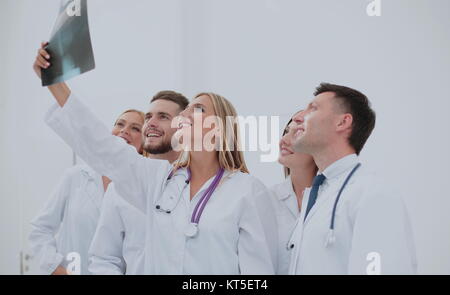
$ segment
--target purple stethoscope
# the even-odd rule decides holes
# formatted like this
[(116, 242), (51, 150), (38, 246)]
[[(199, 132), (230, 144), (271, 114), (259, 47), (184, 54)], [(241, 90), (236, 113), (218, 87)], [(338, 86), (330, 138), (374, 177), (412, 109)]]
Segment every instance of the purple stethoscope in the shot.
[[(192, 214), (190, 222), (186, 228), (184, 232), (187, 237), (192, 238), (196, 236), (198, 232), (198, 225), (202, 214), (205, 207), (211, 196), (219, 184), (224, 174), (225, 169), (220, 168), (216, 174), (213, 180), (206, 190), (203, 194), (196, 206)], [(187, 168), (188, 176), (187, 180), (185, 181), (185, 185), (181, 191), (178, 199), (174, 207), (170, 210), (164, 209), (160, 205), (156, 205), (156, 210), (160, 212), (164, 212), (169, 214), (175, 209), (179, 202), (181, 198), (183, 192), (189, 184), (191, 179), (191, 172), (189, 168)], [(167, 181), (171, 179), (174, 173), (173, 169), (168, 176)]]

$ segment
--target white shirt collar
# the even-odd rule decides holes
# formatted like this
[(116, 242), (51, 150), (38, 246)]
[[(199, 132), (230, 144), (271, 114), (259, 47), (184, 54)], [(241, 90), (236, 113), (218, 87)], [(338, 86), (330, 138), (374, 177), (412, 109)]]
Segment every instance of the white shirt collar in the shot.
[(88, 178), (94, 179), (100, 175), (94, 171), (90, 166), (83, 164), (81, 165), (80, 166), (80, 170), (84, 172)]
[(322, 173), (327, 178), (325, 179), (330, 180), (337, 177), (341, 174), (353, 167), (359, 162), (358, 156), (355, 154), (350, 154), (336, 161), (327, 167)]
[(295, 192), (294, 192), (292, 180), (290, 174), (284, 181), (280, 187), (280, 194), (278, 194), (278, 198), (281, 200), (284, 200), (291, 196), (296, 196)]
[[(173, 178), (176, 176), (181, 175), (186, 181), (189, 177), (189, 175), (187, 167), (181, 167), (175, 171), (171, 178)], [(224, 180), (232, 177), (240, 171), (233, 171), (225, 170), (224, 174), (220, 183)], [(169, 176), (172, 170), (170, 170), (167, 175), (167, 177)], [(212, 180), (213, 178), (209, 179)], [(209, 185), (209, 182), (208, 183)]]

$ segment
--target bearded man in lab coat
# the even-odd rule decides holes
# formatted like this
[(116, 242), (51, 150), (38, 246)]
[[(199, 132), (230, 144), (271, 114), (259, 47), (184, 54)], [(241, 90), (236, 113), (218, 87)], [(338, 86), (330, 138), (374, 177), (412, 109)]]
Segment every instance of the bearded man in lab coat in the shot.
[(312, 187), (305, 190), (301, 213), (287, 247), (291, 252), (289, 274), (415, 274), (417, 266), (415, 249), (410, 222), (404, 202), (400, 195), (360, 164), (358, 156), (375, 126), (375, 114), (367, 97), (359, 91), (344, 86), (322, 83), (316, 90), (315, 97), (305, 110), (299, 113), (293, 118), (296, 123), (293, 147), (296, 152), (311, 154), (319, 169), (318, 175), (314, 179)]
[[(112, 182), (105, 194), (96, 231), (89, 251), (90, 257), (89, 271), (95, 275), (144, 275), (145, 224), (145, 215), (122, 198), (116, 191)], [(183, 95), (173, 91), (160, 91), (152, 98), (149, 109), (145, 116), (145, 122), (142, 130), (144, 149), (148, 158), (166, 160), (171, 163), (179, 157), (179, 152), (172, 149), (171, 140), (173, 135), (177, 129), (171, 126), (172, 120), (187, 107), (189, 100)]]

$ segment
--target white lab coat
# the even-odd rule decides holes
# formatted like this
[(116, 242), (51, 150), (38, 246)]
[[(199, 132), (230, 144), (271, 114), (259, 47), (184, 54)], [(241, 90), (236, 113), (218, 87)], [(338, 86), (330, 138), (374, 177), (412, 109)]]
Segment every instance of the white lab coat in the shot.
[(40, 269), (43, 274), (51, 274), (59, 266), (66, 268), (70, 262), (76, 262), (68, 254), (76, 251), (80, 256), (80, 263), (81, 274), (90, 274), (88, 270), (88, 250), (96, 228), (104, 193), (102, 177), (87, 166), (76, 166), (67, 170), (58, 186), (39, 214), (31, 222), (32, 229), (29, 237), (29, 241), (33, 253), (39, 263)]
[[(172, 166), (166, 161), (143, 158), (136, 154), (135, 150), (121, 139), (110, 135), (108, 129), (72, 94), (64, 107), (53, 106), (49, 111), (46, 120), (49, 126), (73, 148), (77, 154), (99, 172), (107, 176), (114, 182), (117, 192), (125, 199), (136, 207), (146, 213), (146, 232), (145, 271), (149, 274), (273, 274), (276, 263), (276, 247), (272, 246), (277, 242), (276, 220), (270, 194), (263, 184), (254, 177), (240, 172), (232, 173), (228, 171), (206, 206), (199, 224), (199, 232), (196, 238), (187, 238), (184, 233), (196, 204), (213, 179), (208, 180), (191, 201), (189, 194), (190, 188), (185, 183), (187, 176), (187, 169), (179, 169), (170, 180), (166, 181)], [(166, 209), (172, 209), (170, 214), (155, 210), (157, 204)]]
[(142, 211), (136, 208), (119, 196), (115, 190), (113, 182), (108, 187), (105, 194), (96, 232), (93, 239), (89, 252), (90, 261), (89, 270), (93, 275), (139, 275), (144, 273), (144, 257), (145, 235), (145, 216)]
[(284, 275), (288, 274), (291, 252), (287, 248), (288, 243), (295, 227), (296, 221), (300, 214), (296, 195), (294, 191), (292, 181), (290, 176), (288, 176), (285, 181), (270, 188), (273, 193), (274, 202), (274, 206), (276, 210), (276, 214), (278, 226), (278, 236), (279, 234), (278, 243), (278, 266), (276, 274)]
[[(373, 174), (369, 173), (363, 165), (355, 172), (342, 193), (337, 206), (335, 221), (334, 242), (327, 247), (325, 245), (330, 236), (330, 225), (333, 206), (338, 192), (347, 176), (359, 161), (357, 155), (353, 154), (336, 161), (322, 172), (326, 177), (325, 182), (320, 187), (317, 200), (303, 223), (306, 210), (302, 210), (290, 242), (292, 247), (291, 254), (290, 274), (415, 274), (417, 267), (415, 248), (410, 222), (403, 199)], [(305, 190), (302, 208), (306, 208), (311, 188)]]

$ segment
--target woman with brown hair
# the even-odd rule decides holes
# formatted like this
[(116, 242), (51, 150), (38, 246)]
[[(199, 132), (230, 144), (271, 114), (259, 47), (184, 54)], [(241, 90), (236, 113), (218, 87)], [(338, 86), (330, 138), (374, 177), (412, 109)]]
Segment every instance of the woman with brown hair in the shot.
[(304, 189), (312, 185), (312, 181), (318, 170), (312, 156), (305, 154), (294, 152), (292, 145), (295, 127), (296, 123), (291, 119), (286, 126), (279, 144), (280, 148), (279, 162), (284, 168), (285, 181), (272, 187), (271, 190), (274, 194), (276, 198), (276, 212), (278, 223), (279, 246), (278, 247), (278, 263), (277, 274), (288, 274), (290, 258), (290, 253), (288, 244), (290, 237), (300, 213)]

